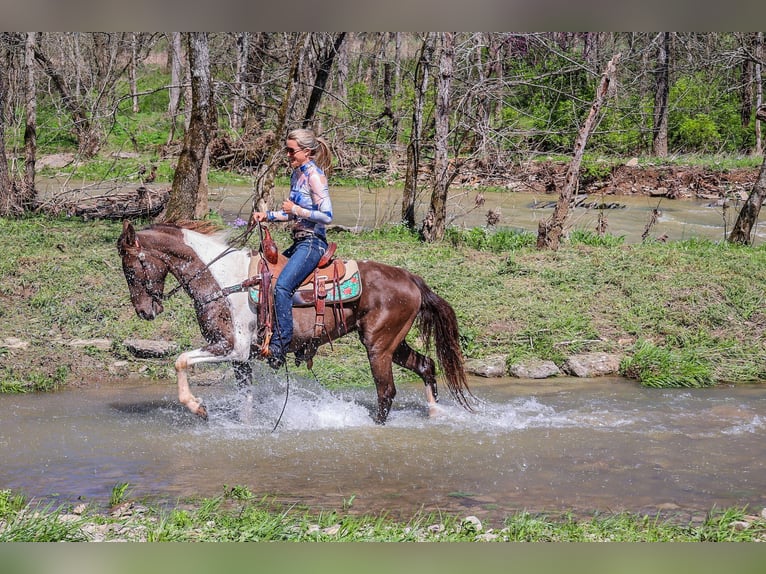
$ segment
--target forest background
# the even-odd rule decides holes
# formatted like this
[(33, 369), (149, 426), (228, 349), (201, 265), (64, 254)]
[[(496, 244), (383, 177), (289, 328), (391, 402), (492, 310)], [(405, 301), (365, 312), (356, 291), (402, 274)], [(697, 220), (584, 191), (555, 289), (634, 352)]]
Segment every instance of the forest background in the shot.
[[(253, 186), (253, 206), (270, 205), (275, 178), (283, 176), (283, 138), (290, 127), (311, 127), (332, 142), (336, 157), (335, 184), (361, 179), (402, 184), (401, 220), (429, 241), (444, 237), (446, 192), (452, 184), (505, 188), (508, 174), (541, 161), (567, 161), (599, 89), (599, 77), (616, 54), (620, 55), (608, 96), (588, 141), (578, 183), (605, 177), (629, 156), (651, 164), (696, 161), (712, 154), (719, 168), (757, 165), (763, 146), (757, 111), (762, 104), (763, 33), (397, 33), (153, 33), (2, 33), (0, 46), (3, 63), (0, 79), (0, 147), (0, 216), (43, 209), (55, 213), (62, 205), (41, 204), (34, 188), (37, 158), (64, 151), (76, 154), (63, 170), (74, 180), (173, 181), (166, 219), (207, 216), (207, 177), (226, 178), (237, 173)], [(414, 205), (422, 200), (431, 207), (423, 221), (415, 221)], [(60, 165), (41, 173), (62, 174)]]

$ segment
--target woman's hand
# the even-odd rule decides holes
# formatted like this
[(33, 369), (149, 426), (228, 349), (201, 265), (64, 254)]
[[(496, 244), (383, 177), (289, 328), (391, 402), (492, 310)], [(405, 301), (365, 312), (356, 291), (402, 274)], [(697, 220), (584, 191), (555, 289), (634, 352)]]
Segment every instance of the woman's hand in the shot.
[(289, 200), (284, 200), (282, 204), (282, 208), (284, 212), (290, 214), (294, 214), (293, 210), (296, 205), (296, 204)]
[(253, 212), (252, 216), (252, 220), (255, 222), (261, 222), (267, 219), (267, 214), (264, 212)]

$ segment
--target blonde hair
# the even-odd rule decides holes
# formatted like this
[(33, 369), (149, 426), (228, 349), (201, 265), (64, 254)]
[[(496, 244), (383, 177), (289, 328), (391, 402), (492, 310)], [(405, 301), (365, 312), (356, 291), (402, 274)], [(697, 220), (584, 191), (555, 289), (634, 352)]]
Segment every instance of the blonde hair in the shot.
[(317, 136), (311, 129), (298, 128), (290, 131), (287, 136), (286, 140), (293, 140), (297, 142), (301, 149), (309, 150), (311, 158), (328, 176), (332, 170), (332, 154), (328, 142), (323, 138)]

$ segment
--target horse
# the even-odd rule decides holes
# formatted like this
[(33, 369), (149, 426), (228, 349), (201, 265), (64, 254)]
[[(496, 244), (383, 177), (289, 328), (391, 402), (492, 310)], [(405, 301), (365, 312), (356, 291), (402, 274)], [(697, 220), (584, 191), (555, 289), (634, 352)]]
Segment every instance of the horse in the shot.
[[(257, 341), (258, 317), (247, 292), (229, 286), (240, 285), (248, 279), (251, 257), (262, 257), (262, 252), (230, 247), (225, 230), (208, 222), (155, 223), (139, 231), (126, 219), (117, 246), (132, 305), (139, 318), (153, 321), (163, 310), (163, 301), (181, 287), (192, 300), (200, 330), (207, 344), (199, 348), (182, 352), (175, 361), (179, 401), (200, 418), (207, 420), (207, 407), (189, 390), (188, 367), (202, 363), (232, 362), (238, 385), (245, 387), (253, 382), (251, 360), (263, 358)], [(396, 392), (392, 362), (415, 373), (423, 380), (429, 413), (434, 411), (438, 400), (435, 360), (411, 348), (405, 338), (416, 320), (427, 353), (434, 339), (436, 354), (449, 390), (455, 401), (468, 411), (472, 410), (467, 397), (473, 397), (467, 384), (463, 356), (460, 348), (456, 314), (448, 302), (431, 290), (422, 278), (402, 268), (367, 260), (357, 262), (362, 288), (360, 297), (327, 315), (319, 344), (324, 344), (353, 331), (357, 332), (366, 351), (377, 392), (377, 411), (373, 417), (376, 423), (385, 424)], [(294, 336), (288, 351), (296, 353), (296, 364), (302, 352), (317, 344), (315, 329), (315, 309), (294, 307)], [(179, 284), (171, 293), (165, 294), (165, 279), (170, 272)]]

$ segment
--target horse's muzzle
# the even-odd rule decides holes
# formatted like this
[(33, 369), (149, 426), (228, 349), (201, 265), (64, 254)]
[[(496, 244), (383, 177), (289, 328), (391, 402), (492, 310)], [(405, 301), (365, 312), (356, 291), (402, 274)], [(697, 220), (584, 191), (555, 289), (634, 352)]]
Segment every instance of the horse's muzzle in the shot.
[(141, 319), (148, 320), (154, 320), (164, 309), (161, 303), (152, 300), (152, 304), (147, 308), (136, 308), (136, 312)]

